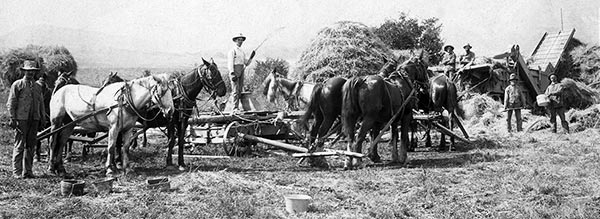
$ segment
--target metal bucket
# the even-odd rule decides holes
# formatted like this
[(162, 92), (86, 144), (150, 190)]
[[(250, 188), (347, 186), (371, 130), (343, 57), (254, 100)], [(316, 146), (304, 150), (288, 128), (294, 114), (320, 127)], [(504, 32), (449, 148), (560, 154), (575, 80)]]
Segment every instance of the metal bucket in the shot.
[(170, 183), (168, 178), (156, 178), (152, 179), (148, 179), (146, 188), (151, 190), (168, 191), (170, 188)]
[(73, 195), (76, 196), (80, 196), (84, 194), (85, 181), (81, 180), (64, 180), (60, 182), (61, 188), (61, 194), (64, 196), (69, 196)]
[(103, 192), (110, 193), (112, 190), (113, 183), (115, 179), (116, 178), (107, 178), (100, 180), (93, 183), (94, 187), (95, 187), (97, 192)]
[(308, 205), (311, 198), (311, 197), (307, 195), (296, 194), (294, 195), (288, 195), (284, 197), (285, 199), (286, 211), (290, 213), (299, 213), (306, 212), (308, 209)]
[(541, 94), (536, 97), (536, 100), (539, 106), (543, 107), (548, 106), (548, 105), (550, 101), (547, 95), (543, 94)]

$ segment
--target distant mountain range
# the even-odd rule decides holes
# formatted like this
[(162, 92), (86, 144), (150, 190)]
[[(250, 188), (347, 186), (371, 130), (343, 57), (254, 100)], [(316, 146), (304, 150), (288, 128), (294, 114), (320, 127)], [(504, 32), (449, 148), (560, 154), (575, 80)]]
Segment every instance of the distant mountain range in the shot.
[[(11, 32), (0, 37), (0, 48), (7, 49), (22, 47), (29, 44), (44, 45), (63, 45), (72, 53), (81, 68), (129, 68), (133, 67), (150, 68), (179, 68), (192, 66), (196, 63), (201, 63), (201, 58), (213, 58), (218, 65), (224, 65), (226, 58), (225, 52), (228, 48), (217, 51), (205, 51), (194, 53), (163, 52), (149, 40), (141, 39), (135, 37), (111, 35), (103, 33), (76, 29), (57, 27), (49, 25), (27, 26)], [(261, 48), (259, 59), (265, 57), (281, 58), (287, 60), (293, 67), (301, 52), (301, 48), (269, 47)]]

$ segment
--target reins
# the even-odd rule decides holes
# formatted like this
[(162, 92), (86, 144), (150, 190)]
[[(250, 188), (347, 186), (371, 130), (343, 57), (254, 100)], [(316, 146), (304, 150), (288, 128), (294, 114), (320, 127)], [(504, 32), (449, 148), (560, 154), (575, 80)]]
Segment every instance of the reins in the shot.
[[(121, 89), (121, 93), (119, 97), (119, 100), (121, 107), (124, 100), (128, 106), (129, 104), (129, 108), (140, 118), (145, 121), (151, 121), (155, 119), (159, 116), (160, 112), (160, 111), (155, 114), (154, 117), (150, 118), (144, 117), (139, 111), (136, 107), (134, 103), (133, 98), (131, 94), (131, 85), (129, 85), (129, 82), (125, 82), (124, 86)], [(149, 90), (152, 96), (152, 89), (156, 89), (154, 87), (152, 88), (148, 88), (144, 86), (143, 87)]]

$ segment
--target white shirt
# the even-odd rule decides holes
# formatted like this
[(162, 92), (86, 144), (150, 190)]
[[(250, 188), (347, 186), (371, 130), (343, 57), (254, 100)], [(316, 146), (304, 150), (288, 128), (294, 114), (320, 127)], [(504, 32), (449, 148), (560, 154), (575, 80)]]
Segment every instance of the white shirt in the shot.
[(241, 48), (236, 45), (233, 49), (232, 48), (228, 54), (228, 66), (229, 72), (234, 72), (234, 65), (244, 65), (245, 67), (250, 64), (250, 60), (246, 59), (246, 56), (244, 52)]

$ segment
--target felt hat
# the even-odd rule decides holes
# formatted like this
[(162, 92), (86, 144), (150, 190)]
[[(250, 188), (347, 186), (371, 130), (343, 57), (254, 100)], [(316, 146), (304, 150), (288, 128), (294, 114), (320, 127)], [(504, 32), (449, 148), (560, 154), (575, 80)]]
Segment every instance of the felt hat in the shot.
[(467, 49), (469, 49), (473, 48), (472, 47), (469, 43), (465, 45), (462, 47), (465, 49), (469, 48)]
[(444, 51), (447, 51), (448, 48), (452, 48), (450, 49), (454, 50), (454, 47), (451, 45), (445, 45), (443, 48)]
[(241, 38), (242, 38), (242, 41), (245, 41), (246, 39), (246, 38), (242, 33), (238, 33), (240, 34), (235, 36), (231, 39), (234, 41), (236, 41), (236, 39)]
[(552, 75), (553, 75), (557, 77), (558, 80), (558, 75), (555, 73), (550, 73), (552, 74), (548, 75), (548, 79), (549, 81)]
[(513, 74), (510, 74), (509, 79), (509, 81), (518, 80), (517, 76), (514, 72)]
[(29, 60), (25, 60), (23, 64), (23, 67), (19, 68), (22, 70), (39, 70), (41, 69), (37, 68), (37, 63), (35, 61)]

